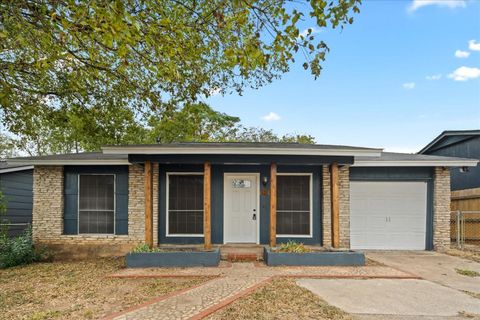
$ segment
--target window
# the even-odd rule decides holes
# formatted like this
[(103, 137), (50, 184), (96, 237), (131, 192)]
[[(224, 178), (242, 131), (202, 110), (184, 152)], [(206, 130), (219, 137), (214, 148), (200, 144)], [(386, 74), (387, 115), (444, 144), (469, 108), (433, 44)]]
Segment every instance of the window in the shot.
[(311, 236), (311, 175), (303, 175), (277, 175), (277, 234), (281, 235), (306, 236)]
[(203, 231), (203, 175), (199, 174), (188, 174), (168, 173), (168, 191), (167, 214), (167, 235), (184, 235), (203, 236)]
[(115, 198), (115, 175), (79, 175), (79, 208), (78, 213), (79, 217), (78, 222), (79, 233), (96, 234), (114, 234)]

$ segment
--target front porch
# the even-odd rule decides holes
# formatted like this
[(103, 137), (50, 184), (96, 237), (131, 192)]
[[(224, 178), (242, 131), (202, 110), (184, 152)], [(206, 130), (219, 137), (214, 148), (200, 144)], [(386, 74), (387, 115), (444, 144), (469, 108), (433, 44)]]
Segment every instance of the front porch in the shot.
[(280, 162), (262, 163), (230, 163), (225, 160), (218, 162), (206, 161), (201, 164), (191, 162), (171, 164), (154, 157), (131, 157), (129, 160), (135, 163), (132, 167), (142, 168), (144, 191), (144, 240), (150, 247), (168, 245), (202, 245), (205, 250), (211, 249), (213, 245), (222, 245), (232, 243), (239, 243), (265, 245), (275, 248), (277, 244), (292, 240), (310, 245), (338, 248), (349, 248), (348, 211), (348, 166), (354, 159), (335, 158), (327, 160), (343, 160), (340, 164), (336, 162), (329, 162), (323, 157), (314, 162), (297, 159), (286, 162), (284, 158), (272, 157)]

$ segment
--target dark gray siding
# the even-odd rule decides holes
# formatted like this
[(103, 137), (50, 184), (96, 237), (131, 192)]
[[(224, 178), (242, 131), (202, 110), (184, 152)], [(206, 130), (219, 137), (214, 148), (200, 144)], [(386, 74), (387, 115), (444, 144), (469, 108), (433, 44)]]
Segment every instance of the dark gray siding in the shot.
[[(435, 146), (435, 149), (426, 151), (425, 154), (444, 156), (449, 156), (467, 158), (480, 159), (480, 137), (476, 136), (468, 139), (464, 139), (459, 142), (457, 142), (458, 137), (446, 137), (442, 143), (442, 147)], [(451, 168), (451, 190), (459, 190), (480, 187), (480, 166), (478, 165), (475, 167), (470, 167), (468, 172), (460, 172), (460, 168)]]
[(427, 250), (433, 250), (433, 177), (434, 173), (433, 168), (417, 167), (376, 167), (350, 167), (350, 181), (425, 181), (427, 184), (427, 216), (426, 237), (425, 242)]
[[(212, 233), (212, 242), (215, 244), (223, 244), (223, 209), (224, 173), (260, 173), (260, 181), (266, 176), (270, 182), (270, 174), (268, 165), (212, 165), (212, 184), (211, 188), (212, 200), (212, 219), (211, 223)], [(160, 164), (159, 169), (159, 243), (170, 244), (188, 244), (203, 243), (203, 237), (166, 237), (166, 172), (203, 172), (203, 165), (168, 165)], [(321, 178), (322, 166), (284, 166), (278, 165), (278, 173), (296, 172), (297, 173), (313, 173), (313, 188), (312, 192), (313, 196), (313, 227), (313, 236), (310, 238), (278, 238), (277, 242), (282, 243), (292, 239), (308, 244), (321, 244), (321, 236), (322, 232), (321, 228), (322, 192), (321, 188), (322, 184)], [(260, 243), (264, 244), (268, 244), (269, 240), (269, 224), (270, 206), (269, 183), (264, 187), (260, 182)]]
[(77, 234), (78, 230), (78, 174), (115, 174), (115, 234), (120, 235), (124, 235), (128, 234), (128, 172), (129, 174), (128, 166), (65, 166), (64, 172), (65, 178), (64, 194), (65, 198), (64, 225), (64, 234)]
[(33, 170), (26, 170), (22, 171), (19, 171), (0, 174), (0, 189), (5, 197), (7, 208), (6, 216), (4, 217), (7, 223), (12, 224), (22, 224), (9, 226), (9, 234), (12, 236), (16, 236), (22, 233), (27, 226), (32, 222), (33, 185)]

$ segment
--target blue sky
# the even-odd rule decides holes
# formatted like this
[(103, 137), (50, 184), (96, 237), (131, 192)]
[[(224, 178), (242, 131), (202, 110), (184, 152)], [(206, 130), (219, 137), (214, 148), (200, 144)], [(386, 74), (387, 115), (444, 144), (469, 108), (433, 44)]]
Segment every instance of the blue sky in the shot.
[[(448, 129), (480, 129), (480, 0), (454, 1), (445, 0), (407, 1), (394, 1), (364, 0), (360, 14), (355, 16), (355, 22), (341, 31), (321, 31), (315, 35), (325, 40), (331, 49), (327, 57), (321, 77), (316, 80), (302, 68), (300, 59), (282, 79), (258, 90), (248, 90), (242, 95), (214, 96), (206, 100), (214, 109), (240, 117), (245, 125), (265, 127), (279, 133), (307, 133), (315, 137), (317, 143), (354, 145), (384, 148), (389, 151), (416, 152), (442, 131)], [(274, 113), (268, 121), (263, 118), (270, 113)], [(305, 28), (312, 26), (306, 23)]]

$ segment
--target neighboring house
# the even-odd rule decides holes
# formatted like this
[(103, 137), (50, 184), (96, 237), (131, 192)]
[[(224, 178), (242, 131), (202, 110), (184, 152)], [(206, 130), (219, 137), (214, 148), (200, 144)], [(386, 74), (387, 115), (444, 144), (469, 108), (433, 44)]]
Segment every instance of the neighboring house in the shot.
[(124, 253), (137, 244), (143, 242), (158, 244), (204, 244), (246, 243), (275, 245), (289, 240), (296, 240), (306, 244), (358, 249), (412, 249), (417, 250), (444, 249), (450, 245), (450, 167), (476, 166), (477, 160), (423, 155), (386, 153), (379, 149), (343, 146), (261, 143), (181, 143), (173, 144), (110, 146), (103, 147), (102, 152), (18, 158), (8, 160), (10, 165), (33, 165), (33, 236), (35, 242), (71, 252), (94, 248), (112, 255)]
[(7, 165), (5, 161), (0, 161), (0, 192), (2, 192), (7, 209), (4, 215), (0, 216), (0, 225), (7, 226), (10, 236), (18, 236), (32, 223), (32, 209), (33, 195), (32, 191), (33, 183), (33, 166), (19, 166)]
[[(443, 132), (419, 152), (419, 154), (423, 154), (445, 156), (480, 159), (480, 130), (455, 130), (453, 131), (445, 131)], [(462, 168), (452, 168), (451, 173), (451, 190), (460, 190), (480, 187), (480, 166), (477, 166), (466, 169)]]

